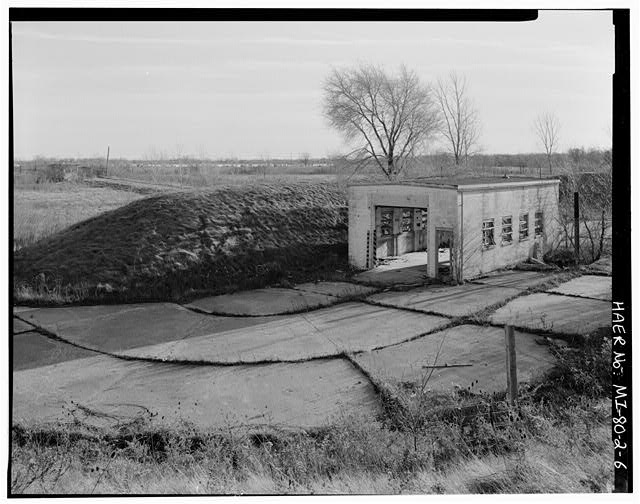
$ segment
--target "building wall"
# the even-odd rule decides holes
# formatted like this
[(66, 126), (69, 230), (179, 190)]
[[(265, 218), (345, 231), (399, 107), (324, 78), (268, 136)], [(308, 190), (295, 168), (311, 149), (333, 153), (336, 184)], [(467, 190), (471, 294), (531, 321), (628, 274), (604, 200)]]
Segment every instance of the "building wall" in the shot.
[[(349, 218), (349, 262), (357, 268), (365, 269), (373, 267), (371, 261), (374, 244), (375, 226), (375, 210), (377, 206), (401, 207), (406, 208), (427, 208), (429, 213), (427, 225), (428, 231), (429, 271), (432, 267), (435, 276), (435, 255), (433, 260), (431, 256), (435, 248), (435, 227), (454, 228), (456, 224), (456, 190), (451, 188), (436, 188), (395, 184), (382, 184), (366, 186), (350, 186), (348, 190)], [(369, 261), (367, 261), (367, 249), (369, 253)], [(369, 231), (369, 236), (367, 241), (367, 231)]]
[[(497, 188), (479, 190), (461, 190), (457, 196), (458, 211), (462, 221), (463, 274), (465, 279), (476, 277), (489, 272), (528, 259), (539, 248), (541, 254), (547, 251), (557, 239), (559, 226), (558, 197), (558, 184), (551, 185)], [(484, 250), (482, 243), (482, 220), (494, 218), (494, 232), (495, 246)], [(512, 215), (512, 244), (506, 245), (501, 244), (502, 217)], [(519, 218), (522, 213), (529, 213), (529, 238), (523, 241), (519, 241)], [(542, 237), (535, 239), (535, 211), (543, 211), (544, 229)]]

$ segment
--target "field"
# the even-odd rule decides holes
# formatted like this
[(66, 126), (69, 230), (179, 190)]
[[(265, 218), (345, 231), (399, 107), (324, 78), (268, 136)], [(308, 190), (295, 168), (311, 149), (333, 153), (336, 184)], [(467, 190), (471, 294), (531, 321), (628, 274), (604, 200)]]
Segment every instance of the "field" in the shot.
[(73, 183), (48, 183), (19, 187), (14, 190), (13, 223), (14, 227), (13, 246), (15, 250), (31, 245), (37, 241), (60, 231), (71, 225), (110, 210), (117, 208), (142, 197), (134, 192), (91, 187)]

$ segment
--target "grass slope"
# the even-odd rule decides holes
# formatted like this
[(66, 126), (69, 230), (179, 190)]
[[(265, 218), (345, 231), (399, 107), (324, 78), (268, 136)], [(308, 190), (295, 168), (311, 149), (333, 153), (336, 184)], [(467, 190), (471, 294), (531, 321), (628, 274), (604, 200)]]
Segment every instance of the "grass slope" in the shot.
[(16, 252), (14, 259), (14, 299), (18, 302), (90, 302), (183, 299), (198, 292), (219, 293), (265, 285), (285, 280), (312, 278), (338, 265), (346, 267), (346, 243), (347, 233), (345, 195), (336, 185), (302, 184), (260, 185), (163, 194), (135, 201), (125, 206), (88, 219)]

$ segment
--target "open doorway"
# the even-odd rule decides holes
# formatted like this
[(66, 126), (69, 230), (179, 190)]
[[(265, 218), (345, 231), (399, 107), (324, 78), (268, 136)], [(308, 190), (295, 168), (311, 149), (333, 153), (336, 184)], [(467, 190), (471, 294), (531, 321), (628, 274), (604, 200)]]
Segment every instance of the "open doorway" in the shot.
[(427, 268), (428, 255), (427, 257), (428, 230), (427, 226), (428, 212), (427, 208), (381, 206), (375, 206), (375, 227), (372, 260), (374, 267), (370, 270), (357, 275), (360, 279), (374, 283), (385, 283), (416, 284), (422, 282), (428, 277)]
[(427, 209), (421, 208), (387, 207), (376, 207), (376, 219), (375, 242), (373, 263), (377, 266), (386, 266), (391, 269), (422, 265), (426, 265), (427, 259), (426, 251), (427, 247), (427, 222), (428, 214)]
[(437, 256), (436, 274), (437, 278), (443, 281), (449, 281), (452, 277), (451, 252), (453, 241), (453, 230), (450, 228), (436, 228), (436, 238)]

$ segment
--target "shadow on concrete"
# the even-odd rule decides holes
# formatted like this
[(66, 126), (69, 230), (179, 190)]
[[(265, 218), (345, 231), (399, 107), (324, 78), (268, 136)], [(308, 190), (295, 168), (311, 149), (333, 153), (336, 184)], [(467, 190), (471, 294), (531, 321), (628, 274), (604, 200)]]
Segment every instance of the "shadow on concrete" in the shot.
[(437, 280), (428, 276), (427, 267), (427, 255), (426, 251), (408, 253), (401, 256), (386, 258), (380, 261), (375, 268), (359, 273), (352, 278), (354, 282), (377, 287), (414, 287), (424, 285), (442, 283)]

